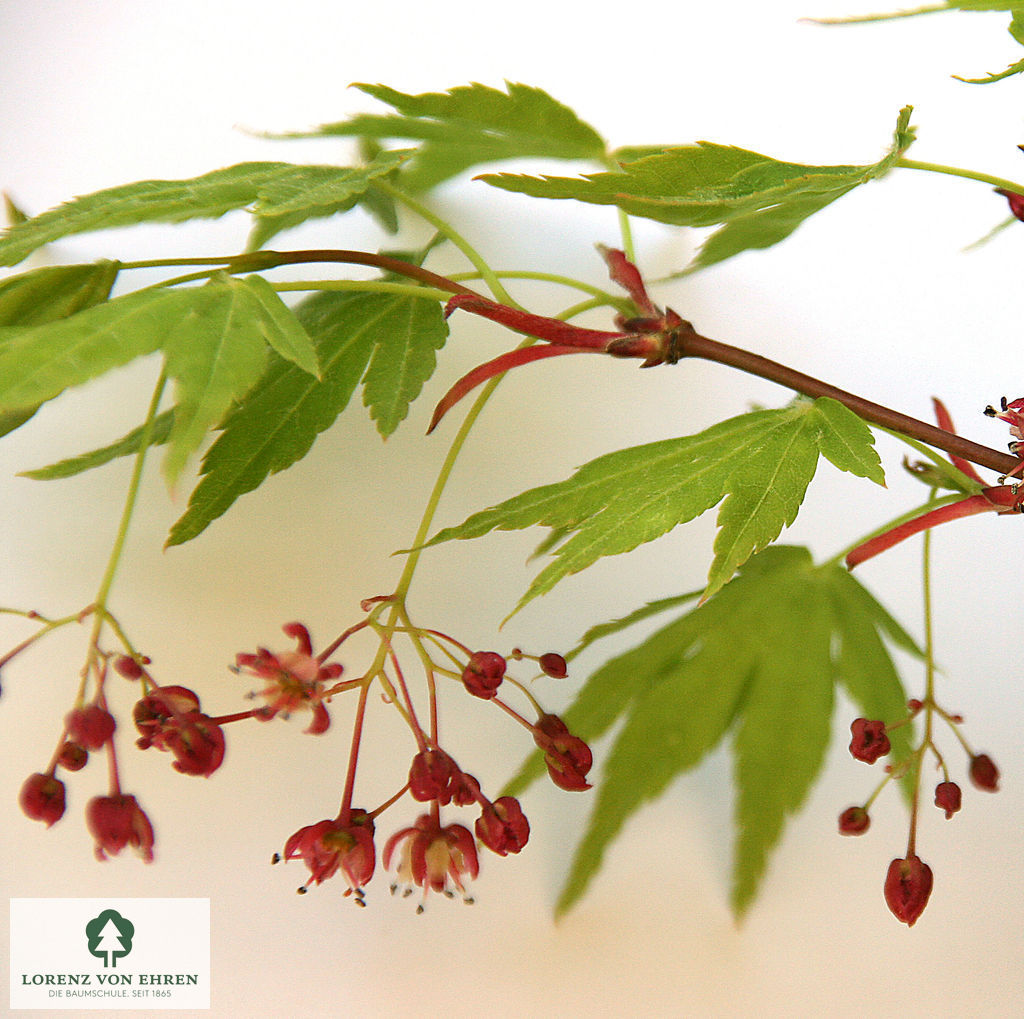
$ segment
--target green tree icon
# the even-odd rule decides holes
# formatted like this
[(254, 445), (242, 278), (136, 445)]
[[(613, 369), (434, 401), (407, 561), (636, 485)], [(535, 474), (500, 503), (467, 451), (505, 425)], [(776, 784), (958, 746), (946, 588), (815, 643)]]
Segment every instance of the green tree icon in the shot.
[(132, 950), (132, 940), (135, 928), (133, 924), (114, 910), (106, 909), (95, 918), (87, 923), (85, 930), (88, 941), (88, 949), (91, 954), (104, 960), (104, 967), (116, 967), (117, 958), (126, 956)]

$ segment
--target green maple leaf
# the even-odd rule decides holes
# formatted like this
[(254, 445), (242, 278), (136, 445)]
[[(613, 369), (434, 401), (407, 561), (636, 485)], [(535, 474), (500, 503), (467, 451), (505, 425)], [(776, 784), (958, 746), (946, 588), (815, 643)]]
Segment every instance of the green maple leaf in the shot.
[(572, 111), (539, 88), (509, 82), (506, 92), (477, 83), (452, 89), (446, 93), (405, 94), (382, 85), (358, 84), (360, 90), (395, 108), (397, 114), (381, 115), (363, 114), (307, 132), (292, 133), (283, 137), (354, 136), (363, 138), (416, 140), (421, 142), (402, 175), (404, 185), (412, 190), (425, 190), (473, 166), (504, 159), (530, 157), (603, 160), (606, 145), (600, 135)]
[(403, 153), (384, 153), (364, 167), (307, 166), (276, 162), (241, 163), (193, 178), (181, 180), (147, 180), (109, 188), (80, 197), (10, 227), (0, 237), (0, 265), (15, 265), (41, 246), (69, 235), (148, 222), (180, 222), (197, 218), (215, 218), (233, 210), (251, 207), (257, 218), (256, 234), (263, 240), (310, 217), (327, 215), (352, 207), (377, 179), (395, 171), (403, 157)]
[(899, 114), (893, 145), (880, 161), (867, 165), (815, 166), (785, 162), (745, 149), (704, 142), (693, 145), (673, 147), (623, 163), (619, 171), (590, 174), (574, 178), (549, 176), (537, 177), (504, 173), (483, 175), (481, 179), (502, 189), (539, 197), (565, 199), (615, 206), (628, 213), (676, 225), (700, 227), (724, 224), (706, 243), (690, 270), (711, 265), (744, 250), (770, 246), (790, 235), (804, 220), (859, 185), (884, 175), (914, 139), (909, 120), (912, 108), (907, 106)]
[(721, 588), (748, 557), (771, 543), (794, 519), (822, 454), (839, 469), (885, 483), (869, 429), (851, 412), (831, 398), (812, 401), (799, 400), (783, 409), (757, 411), (726, 420), (696, 435), (619, 450), (590, 461), (567, 480), (526, 491), (435, 535), (428, 544), (477, 537), (494, 530), (519, 529), (538, 524), (570, 534), (554, 551), (552, 560), (538, 575), (514, 610), (551, 589), (560, 579), (585, 569), (602, 557), (625, 552), (654, 539), (721, 502), (718, 533), (705, 598)]
[[(737, 793), (732, 905), (741, 916), (753, 901), (788, 817), (802, 805), (822, 766), (831, 731), (835, 689), (841, 686), (865, 716), (893, 722), (906, 715), (906, 697), (884, 640), (921, 655), (913, 640), (846, 570), (835, 562), (816, 567), (806, 549), (776, 545), (745, 565), (733, 584), (596, 670), (563, 717), (572, 732), (591, 742), (619, 724), (619, 731), (605, 763), (592, 818), (578, 849), (556, 910), (564, 913), (580, 898), (599, 869), (605, 852), (629, 818), (645, 803), (661, 795), (674, 779), (694, 767), (731, 733)], [(543, 757), (535, 753), (505, 791), (515, 796), (544, 771)], [(910, 726), (891, 731), (892, 761), (902, 760), (911, 750)]]
[(228, 509), (239, 496), (258, 487), (269, 475), (283, 470), (306, 455), (319, 433), (329, 427), (349, 402), (361, 380), (364, 384), (363, 397), (384, 438), (395, 430), (435, 366), (435, 351), (442, 346), (448, 332), (439, 303), (405, 296), (323, 292), (303, 301), (294, 311), (298, 320), (313, 339), (320, 366), (319, 380), (282, 359), (274, 359), (265, 374), (223, 421), (220, 435), (203, 458), (202, 479), (191, 496), (187, 510), (172, 528), (167, 544), (180, 544), (195, 537)]

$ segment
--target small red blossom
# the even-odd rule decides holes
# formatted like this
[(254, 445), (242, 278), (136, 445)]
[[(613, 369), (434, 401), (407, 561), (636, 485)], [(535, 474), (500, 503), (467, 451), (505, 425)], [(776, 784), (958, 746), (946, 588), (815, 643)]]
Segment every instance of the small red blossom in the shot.
[(475, 777), (459, 770), (454, 777), (449, 788), (451, 796), (451, 802), (458, 806), (466, 806), (483, 801), (479, 783)]
[(490, 699), (494, 697), (503, 680), (507, 666), (506, 658), (495, 652), (478, 651), (471, 656), (462, 674), (462, 681), (467, 690), (472, 694), (483, 699)]
[(540, 656), (539, 663), (542, 670), (548, 677), (559, 679), (563, 679), (567, 677), (568, 673), (568, 668), (565, 658), (561, 655), (553, 652), (549, 652)]
[(857, 718), (851, 724), (852, 739), (849, 748), (852, 755), (855, 759), (872, 764), (880, 757), (889, 753), (892, 746), (885, 730), (885, 725), (882, 721)]
[(265, 699), (266, 705), (255, 717), (267, 720), (280, 713), (286, 717), (296, 710), (309, 707), (313, 713), (313, 720), (305, 732), (318, 735), (326, 731), (330, 723), (329, 715), (323, 702), (325, 698), (324, 683), (341, 675), (344, 667), (337, 663), (323, 664), (312, 654), (312, 645), (308, 629), (300, 623), (289, 623), (282, 630), (297, 641), (297, 650), (276, 654), (260, 647), (255, 654), (239, 653), (236, 657), (236, 668), (271, 682), (257, 694)]
[[(142, 663), (136, 658), (130, 655), (126, 655), (122, 654), (115, 657), (113, 661), (113, 667), (122, 677), (133, 680), (140, 679), (145, 673)], [(147, 663), (149, 659), (144, 659)]]
[(945, 781), (936, 785), (934, 804), (944, 811), (946, 819), (952, 818), (953, 814), (961, 809), (962, 794), (959, 785), (950, 781)]
[(118, 855), (127, 845), (135, 848), (147, 863), (153, 860), (154, 831), (148, 817), (132, 795), (115, 794), (108, 796), (97, 796), (90, 800), (86, 807), (86, 820), (88, 829), (96, 840), (95, 853), (98, 860), (104, 861), (111, 855)]
[(439, 821), (426, 813), (418, 819), (415, 825), (396, 832), (387, 842), (383, 851), (384, 866), (389, 869), (396, 849), (402, 844), (401, 858), (397, 870), (399, 880), (422, 887), (425, 891), (446, 892), (449, 878), (459, 892), (465, 894), (464, 878), (477, 878), (479, 870), (478, 856), (472, 833), (463, 826), (455, 824), (441, 828)]
[(453, 781), (460, 772), (453, 759), (443, 751), (435, 748), (428, 748), (415, 755), (409, 773), (409, 786), (411, 795), (418, 801), (423, 802), (435, 800), (443, 806), (451, 802)]
[(557, 715), (547, 714), (540, 717), (534, 730), (534, 741), (545, 754), (545, 761), (550, 777), (559, 787), (568, 791), (583, 791), (592, 787), (585, 779), (593, 763), (592, 753), (586, 742), (570, 733), (564, 722)]
[(65, 784), (51, 774), (36, 773), (29, 776), (23, 784), (19, 794), (19, 804), (24, 814), (32, 820), (43, 821), (48, 828), (61, 818), (65, 811)]
[(866, 809), (860, 806), (852, 806), (843, 811), (839, 818), (839, 830), (841, 834), (851, 836), (860, 835), (866, 832), (870, 825), (870, 818)]
[(894, 859), (888, 869), (884, 886), (884, 895), (888, 906), (897, 919), (909, 926), (913, 926), (925, 908), (932, 889), (933, 877), (930, 867), (914, 855), (910, 855), (905, 859)]
[(64, 718), (65, 727), (70, 738), (88, 750), (100, 750), (111, 737), (116, 729), (115, 718), (107, 711), (95, 703), (71, 710)]
[(162, 751), (169, 751), (175, 756), (173, 768), (183, 774), (209, 777), (223, 762), (225, 751), (225, 739), (221, 726), (199, 711), (200, 702), (194, 692), (181, 686), (169, 686), (154, 689), (136, 704), (132, 714), (141, 737), (135, 742), (141, 750), (153, 746)]
[(998, 791), (999, 775), (998, 769), (990, 757), (986, 753), (972, 756), (969, 768), (969, 775), (972, 782), (979, 789), (992, 792)]
[(514, 797), (505, 796), (485, 806), (475, 825), (476, 835), (481, 842), (494, 852), (501, 856), (518, 853), (527, 843), (530, 831), (529, 822), (523, 813), (519, 803)]
[[(338, 819), (322, 821), (299, 830), (287, 840), (284, 851), (284, 859), (289, 860), (301, 858), (309, 869), (311, 881), (319, 884), (333, 876), (340, 870), (348, 885), (345, 896), (355, 892), (358, 901), (362, 899), (361, 890), (371, 879), (375, 869), (376, 857), (374, 840), (375, 828), (373, 819), (365, 810), (353, 809), (347, 824)], [(299, 891), (305, 891), (306, 886), (302, 886)]]
[(58, 758), (58, 765), (68, 771), (75, 772), (81, 770), (88, 763), (89, 752), (80, 744), (70, 740), (64, 740)]

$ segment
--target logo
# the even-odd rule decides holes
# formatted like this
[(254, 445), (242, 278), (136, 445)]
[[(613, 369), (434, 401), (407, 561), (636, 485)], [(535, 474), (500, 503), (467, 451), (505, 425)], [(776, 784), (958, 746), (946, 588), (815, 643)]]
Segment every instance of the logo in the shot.
[(135, 931), (134, 925), (115, 910), (107, 908), (85, 926), (85, 930), (90, 954), (102, 959), (105, 967), (116, 967), (118, 959), (128, 955), (132, 949), (132, 941)]

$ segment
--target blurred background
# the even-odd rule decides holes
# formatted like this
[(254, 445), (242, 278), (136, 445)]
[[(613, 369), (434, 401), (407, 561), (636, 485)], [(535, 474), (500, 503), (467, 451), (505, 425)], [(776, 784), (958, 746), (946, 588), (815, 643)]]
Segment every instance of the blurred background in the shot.
[[(965, 788), (965, 808), (951, 822), (926, 809), (917, 842), (937, 881), (928, 909), (912, 931), (892, 919), (880, 893), (887, 863), (906, 846), (906, 813), (893, 795), (878, 803), (869, 835), (848, 841), (835, 834), (837, 813), (866, 796), (876, 778), (845, 753), (852, 708), (840, 702), (834, 744), (820, 783), (787, 829), (756, 904), (740, 927), (728, 911), (732, 792), (727, 746), (633, 818), (577, 909), (556, 924), (552, 910), (593, 799), (538, 783), (522, 799), (534, 833), (521, 857), (485, 857), (473, 907), (433, 897), (421, 917), (378, 876), (358, 911), (335, 880), (298, 898), (303, 866), (269, 868), (270, 856), (295, 829), (334, 812), (344, 778), (351, 707), (338, 698), (328, 735), (303, 736), (303, 719), (229, 730), (229, 759), (209, 781), (173, 775), (166, 757), (123, 749), (122, 777), (158, 826), (158, 862), (95, 862), (80, 808), (104, 786), (102, 767), (72, 776), (66, 820), (49, 832), (19, 814), (16, 795), (25, 775), (44, 766), (76, 686), (87, 634), (71, 627), (5, 668), (0, 709), (0, 892), (5, 896), (198, 896), (212, 899), (214, 1015), (578, 1014), (1019, 1016), (1024, 992), (1019, 561), (1020, 527), (985, 514), (935, 532), (936, 632), (941, 701), (966, 715), (968, 737), (997, 760), (1004, 779), (996, 797)], [(915, 157), (1024, 180), (1019, 77), (983, 88), (952, 79), (1001, 69), (1021, 56), (1000, 15), (938, 15), (887, 24), (824, 29), (799, 19), (871, 12), (866, 0), (784, 0), (713, 5), (637, 2), (597, 10), (525, 0), (513, 6), (264, 2), (6, 0), (0, 7), (0, 185), (29, 214), (130, 179), (188, 177), (244, 160), (346, 161), (353, 150), (345, 140), (266, 142), (251, 132), (298, 130), (376, 107), (348, 83), (381, 82), (406, 92), (439, 91), (472, 81), (536, 84), (573, 108), (615, 145), (715, 140), (809, 163), (872, 163), (888, 146), (899, 107), (914, 103)], [(1006, 217), (1005, 203), (982, 184), (904, 170), (840, 200), (782, 244), (655, 290), (704, 334), (756, 351), (925, 420), (939, 394), (965, 435), (1002, 448), (1007, 430), (980, 414), (986, 404), (1023, 395), (1018, 298), (1024, 226), (973, 252), (963, 250)], [(163, 681), (196, 687), (211, 714), (236, 710), (246, 682), (227, 671), (237, 651), (289, 646), (279, 626), (301, 618), (321, 645), (358, 618), (360, 599), (392, 590), (401, 565), (390, 553), (408, 545), (454, 426), (423, 438), (432, 405), (465, 370), (509, 344), (498, 328), (463, 316), (410, 419), (384, 445), (356, 401), (302, 462), (243, 499), (194, 543), (162, 552), (166, 531), (187, 504), (188, 478), (170, 495), (155, 470), (149, 474), (111, 605)], [(616, 447), (694, 432), (757, 403), (781, 406), (788, 392), (703, 363), (644, 373), (604, 359), (565, 358), (524, 369), (502, 384), (465, 451), (439, 512), (445, 524), (527, 487), (561, 479), (585, 460)], [(116, 439), (141, 420), (158, 367), (146, 361), (68, 394), (0, 444), (0, 605), (65, 615), (91, 600), (108, 555), (131, 465), (126, 460), (64, 482), (37, 483), (14, 475)], [(647, 601), (700, 586), (711, 558), (712, 515), (626, 557), (608, 558), (498, 626), (528, 584), (539, 531), (503, 533), (429, 552), (410, 597), (415, 619), (479, 647), (567, 650), (591, 624), (624, 615)], [(605, 281), (593, 243), (617, 241), (615, 212), (508, 195), (460, 177), (430, 199), (498, 268), (528, 268)], [(822, 466), (798, 521), (783, 537), (827, 557), (923, 496), (899, 466), (904, 447), (880, 436), (889, 492)], [(45, 256), (57, 262), (223, 253), (243, 246), (247, 217), (233, 214), (217, 221), (86, 235), (55, 245)], [(460, 761), (493, 791), (519, 767), (527, 741), (485, 704), (450, 698), (444, 724)], [(861, 579), (920, 638), (920, 551), (915, 541), (862, 568)], [(387, 794), (408, 757), (407, 739), (378, 704), (361, 774), (367, 803)], [(701, 240), (697, 234), (637, 221), (638, 258), (650, 279), (682, 269)], [(377, 248), (387, 238), (360, 212), (307, 225), (274, 244)], [(567, 681), (534, 684), (549, 710), (561, 710), (589, 671), (642, 637), (643, 627), (581, 656)], [(0, 648), (27, 637), (27, 624), (0, 615)], [(539, 311), (559, 311), (549, 294), (524, 285), (515, 295)], [(921, 691), (921, 666), (901, 659), (910, 694)]]

